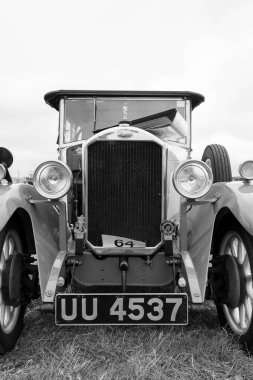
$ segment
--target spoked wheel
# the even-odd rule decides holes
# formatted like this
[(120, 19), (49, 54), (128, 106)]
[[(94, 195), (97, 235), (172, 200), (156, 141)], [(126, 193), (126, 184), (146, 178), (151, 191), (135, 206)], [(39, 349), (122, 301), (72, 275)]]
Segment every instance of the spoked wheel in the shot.
[(222, 269), (223, 274), (219, 292), (216, 288), (216, 305), (221, 325), (227, 327), (240, 337), (239, 340), (249, 351), (253, 352), (253, 239), (242, 227), (238, 226), (232, 231), (228, 231), (224, 236), (220, 244), (219, 255), (222, 259), (219, 264)]
[(0, 354), (4, 354), (12, 349), (15, 345), (19, 337), (23, 327), (23, 322), (25, 307), (21, 299), (22, 258), (23, 248), (21, 239), (17, 230), (10, 226), (5, 228), (1, 231), (0, 240)]

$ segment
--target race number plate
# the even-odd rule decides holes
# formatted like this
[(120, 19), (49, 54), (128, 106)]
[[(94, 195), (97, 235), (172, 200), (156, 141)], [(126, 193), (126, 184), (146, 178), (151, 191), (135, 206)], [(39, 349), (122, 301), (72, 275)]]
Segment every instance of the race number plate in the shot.
[(186, 294), (153, 293), (149, 294), (145, 293), (99, 294), (57, 294), (55, 304), (55, 317), (57, 325), (150, 325), (184, 325), (188, 323), (188, 300)]
[(128, 238), (116, 236), (106, 235), (102, 235), (103, 247), (112, 248), (110, 247), (125, 248), (135, 248), (146, 247), (146, 246), (145, 242), (135, 240)]

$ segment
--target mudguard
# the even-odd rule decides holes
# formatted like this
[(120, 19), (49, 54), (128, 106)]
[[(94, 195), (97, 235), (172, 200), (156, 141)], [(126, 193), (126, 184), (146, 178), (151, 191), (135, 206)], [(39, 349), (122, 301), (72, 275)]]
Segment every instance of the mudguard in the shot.
[(44, 293), (51, 269), (59, 250), (59, 218), (58, 213), (51, 203), (33, 204), (29, 203), (28, 199), (38, 200), (42, 198), (31, 184), (13, 184), (13, 185), (0, 186), (0, 232), (11, 218), (15, 219), (15, 217), (21, 210), (23, 214), (25, 211), (30, 218), (32, 226), (38, 263), (39, 275), (42, 299), (44, 298)]
[(204, 300), (207, 278), (208, 268), (212, 243), (215, 221), (218, 214), (224, 208), (228, 209), (249, 234), (253, 236), (253, 183), (247, 182), (233, 181), (235, 182), (223, 183), (215, 183), (205, 197), (201, 198), (201, 200), (211, 200), (217, 196), (218, 198), (214, 203), (200, 204), (196, 203), (188, 213), (187, 226), (188, 250), (194, 266), (197, 275), (201, 293), (199, 297), (202, 303)]

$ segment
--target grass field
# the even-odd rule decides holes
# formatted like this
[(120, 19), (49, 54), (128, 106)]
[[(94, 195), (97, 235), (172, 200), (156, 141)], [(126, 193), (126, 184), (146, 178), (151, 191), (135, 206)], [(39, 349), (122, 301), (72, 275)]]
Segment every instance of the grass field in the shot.
[(208, 305), (205, 310), (190, 312), (189, 326), (180, 327), (84, 327), (63, 328), (54, 326), (54, 316), (50, 314), (41, 314), (32, 307), (28, 308), (25, 320), (25, 327), (21, 338), (15, 350), (4, 357), (0, 357), (0, 380), (15, 379), (23, 380), (44, 379), (90, 380), (95, 379), (105, 380), (114, 379), (152, 379), (156, 380), (161, 379), (221, 379), (248, 380), (253, 379), (253, 358), (242, 351), (234, 340), (224, 331), (220, 330), (214, 308)]

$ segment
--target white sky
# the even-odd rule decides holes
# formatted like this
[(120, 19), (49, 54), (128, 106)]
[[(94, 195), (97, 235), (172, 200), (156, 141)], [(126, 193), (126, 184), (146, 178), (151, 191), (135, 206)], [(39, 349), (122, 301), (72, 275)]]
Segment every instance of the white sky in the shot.
[(44, 160), (56, 159), (56, 142), (59, 113), (44, 103), (43, 97), (46, 92), (59, 89), (158, 90), (182, 90), (202, 93), (207, 100), (193, 111), (193, 158), (200, 158), (206, 145), (213, 143), (223, 144), (229, 152), (234, 174), (237, 174), (237, 167), (244, 159), (253, 159), (252, 143), (253, 139), (253, 6), (253, 0), (71, 0), (10, 0), (1, 2), (0, 35), (0, 117), (1, 145), (11, 150), (14, 156), (14, 163), (11, 169), (12, 176), (26, 175)]

